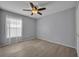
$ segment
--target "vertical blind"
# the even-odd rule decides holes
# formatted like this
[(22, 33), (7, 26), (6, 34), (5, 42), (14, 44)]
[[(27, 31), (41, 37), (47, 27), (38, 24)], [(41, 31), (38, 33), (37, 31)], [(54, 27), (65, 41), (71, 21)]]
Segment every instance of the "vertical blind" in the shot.
[(20, 18), (15, 18), (8, 16), (6, 18), (6, 30), (7, 28), (6, 36), (7, 38), (20, 37), (22, 36), (22, 19)]

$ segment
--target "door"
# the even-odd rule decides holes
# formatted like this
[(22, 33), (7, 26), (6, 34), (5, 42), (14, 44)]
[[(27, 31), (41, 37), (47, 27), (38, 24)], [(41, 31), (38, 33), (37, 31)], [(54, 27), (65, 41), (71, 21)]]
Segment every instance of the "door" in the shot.
[(76, 20), (76, 24), (77, 34), (77, 53), (79, 57), (79, 4), (78, 2), (78, 7), (76, 13), (77, 11), (76, 15), (77, 13), (76, 17), (77, 16)]

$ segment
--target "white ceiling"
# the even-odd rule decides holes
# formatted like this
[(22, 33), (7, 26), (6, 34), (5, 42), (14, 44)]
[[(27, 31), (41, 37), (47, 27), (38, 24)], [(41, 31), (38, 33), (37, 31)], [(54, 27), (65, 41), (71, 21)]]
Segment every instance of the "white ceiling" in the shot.
[(37, 14), (32, 16), (30, 14), (32, 13), (29, 11), (24, 11), (21, 9), (31, 9), (29, 2), (30, 1), (0, 1), (0, 8), (4, 9), (5, 10), (6, 10), (17, 13), (23, 15), (35, 18), (40, 18), (47, 15), (58, 12), (59, 11), (60, 11), (70, 8), (77, 6), (77, 2), (72, 2), (74, 1), (69, 2), (68, 0), (68, 2), (62, 1), (58, 2), (60, 1), (35, 1), (37, 2), (33, 1), (33, 3), (36, 5), (38, 5), (38, 7), (46, 7), (46, 10), (40, 12), (44, 14), (42, 16)]

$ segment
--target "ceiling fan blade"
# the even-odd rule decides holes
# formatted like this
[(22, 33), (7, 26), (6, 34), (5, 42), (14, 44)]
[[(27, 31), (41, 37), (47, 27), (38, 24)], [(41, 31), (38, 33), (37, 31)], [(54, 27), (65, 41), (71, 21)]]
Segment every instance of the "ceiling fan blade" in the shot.
[(38, 11), (46, 10), (46, 8), (39, 8)]
[(23, 9), (23, 11), (31, 11), (33, 10)]
[(30, 14), (33, 15), (33, 13)]
[(34, 5), (32, 2), (31, 3), (30, 1), (30, 5), (33, 9)]
[(37, 9), (36, 5), (35, 8), (36, 9)]
[(38, 12), (39, 15), (42, 15), (42, 13)]

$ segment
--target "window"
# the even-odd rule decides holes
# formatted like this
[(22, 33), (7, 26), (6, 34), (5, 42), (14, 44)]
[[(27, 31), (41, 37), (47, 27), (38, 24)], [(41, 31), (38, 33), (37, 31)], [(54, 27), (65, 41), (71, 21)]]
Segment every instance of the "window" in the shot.
[(19, 17), (19, 19), (8, 16), (6, 18), (6, 25), (7, 29), (6, 36), (7, 38), (20, 37), (22, 36), (22, 21)]

